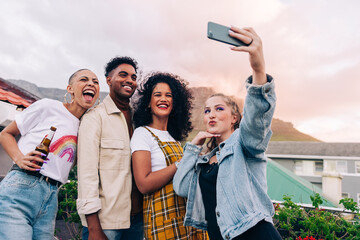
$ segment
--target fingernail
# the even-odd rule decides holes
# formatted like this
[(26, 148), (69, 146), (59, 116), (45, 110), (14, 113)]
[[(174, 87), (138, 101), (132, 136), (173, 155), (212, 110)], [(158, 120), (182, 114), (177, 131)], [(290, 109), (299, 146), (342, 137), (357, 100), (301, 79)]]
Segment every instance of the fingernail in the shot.
[(48, 160), (50, 159), (46, 158), (47, 161), (50, 161)]
[(49, 162), (47, 161), (42, 162), (45, 163), (45, 164)]
[(42, 155), (43, 157), (47, 155), (43, 153), (41, 153), (41, 157)]
[(42, 169), (37, 169), (34, 171), (40, 171)]

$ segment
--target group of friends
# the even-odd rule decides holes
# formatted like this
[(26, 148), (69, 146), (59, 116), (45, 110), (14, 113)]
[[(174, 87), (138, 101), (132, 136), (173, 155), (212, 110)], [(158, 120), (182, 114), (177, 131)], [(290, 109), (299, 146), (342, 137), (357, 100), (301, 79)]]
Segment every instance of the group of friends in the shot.
[[(203, 117), (206, 130), (200, 132), (182, 148), (180, 142), (186, 139), (192, 128), (190, 120), (192, 103), (192, 98), (187, 82), (177, 75), (161, 72), (151, 72), (138, 87), (138, 63), (130, 57), (115, 57), (105, 65), (105, 76), (110, 92), (99, 104), (99, 79), (90, 69), (80, 69), (71, 75), (66, 92), (72, 97), (65, 96), (64, 103), (49, 99), (38, 100), (18, 115), (0, 134), (0, 142), (15, 164), (0, 184), (0, 239), (53, 239), (58, 203), (58, 188), (67, 182), (70, 169), (77, 163), (78, 188), (77, 209), (83, 226), (82, 239), (129, 239), (134, 240), (151, 239), (158, 240), (181, 239), (282, 239), (272, 223), (274, 208), (267, 192), (265, 151), (271, 136), (270, 128), (276, 101), (273, 78), (266, 74), (261, 39), (252, 28), (242, 28), (232, 27), (229, 35), (251, 45), (230, 48), (231, 50), (248, 53), (253, 74), (246, 81), (247, 94), (242, 114), (233, 99), (223, 94), (216, 94), (207, 99), (204, 105)], [(46, 160), (41, 159), (41, 153), (34, 149), (52, 125), (57, 128)], [(137, 88), (139, 94), (134, 106), (130, 106), (130, 100)], [(43, 163), (41, 167), (36, 163)]]

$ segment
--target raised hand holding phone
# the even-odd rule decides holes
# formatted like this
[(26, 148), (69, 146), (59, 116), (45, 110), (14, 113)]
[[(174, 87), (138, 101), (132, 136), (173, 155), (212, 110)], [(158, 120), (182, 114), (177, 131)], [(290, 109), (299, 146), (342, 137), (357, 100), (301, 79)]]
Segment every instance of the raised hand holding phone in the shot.
[(228, 34), (231, 30), (231, 28), (226, 26), (222, 25), (212, 22), (208, 22), (208, 26), (207, 33), (208, 38), (214, 40), (218, 41), (235, 46), (248, 46), (250, 42), (246, 44), (246, 41), (242, 41), (242, 39), (239, 39)]
[(261, 85), (266, 83), (265, 64), (262, 47), (262, 42), (260, 38), (255, 31), (251, 28), (246, 27), (244, 28), (233, 27), (228, 27), (212, 22), (208, 22), (208, 28), (207, 32), (208, 38), (225, 43), (232, 45), (231, 50), (245, 52), (249, 53), (249, 60), (251, 67), (253, 71), (253, 83), (256, 85)]
[(260, 38), (254, 30), (255, 29), (249, 27), (243, 28), (231, 27), (230, 36), (242, 39), (246, 42), (245, 38), (252, 42), (249, 46), (245, 47), (242, 46), (238, 47), (231, 47), (231, 50), (249, 53), (249, 59), (250, 65), (253, 71), (253, 84), (258, 85), (262, 85), (266, 83), (265, 63), (262, 46), (262, 42)]

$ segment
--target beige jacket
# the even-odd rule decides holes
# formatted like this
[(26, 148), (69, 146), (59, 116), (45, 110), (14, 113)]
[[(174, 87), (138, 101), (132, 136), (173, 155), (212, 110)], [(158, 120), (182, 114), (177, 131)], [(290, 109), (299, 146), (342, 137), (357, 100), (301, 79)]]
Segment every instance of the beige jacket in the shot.
[(78, 136), (78, 190), (77, 209), (82, 221), (82, 226), (88, 226), (84, 214), (90, 214), (98, 211), (100, 222), (103, 229), (122, 229), (130, 227), (131, 194), (132, 182), (130, 164), (131, 158), (129, 133), (125, 117), (117, 107), (109, 95), (108, 95), (101, 104), (84, 115), (81, 121)]

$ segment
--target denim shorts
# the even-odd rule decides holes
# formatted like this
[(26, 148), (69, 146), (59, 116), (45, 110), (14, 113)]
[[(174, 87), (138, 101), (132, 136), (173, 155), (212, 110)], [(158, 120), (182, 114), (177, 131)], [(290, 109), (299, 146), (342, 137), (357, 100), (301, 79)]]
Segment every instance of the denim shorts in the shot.
[(8, 239), (27, 240), (31, 239), (35, 240), (48, 240), (53, 238), (54, 234), (55, 222), (57, 211), (57, 205), (58, 187), (54, 186), (40, 178), (16, 170), (12, 170), (7, 175), (0, 183), (0, 239)]

